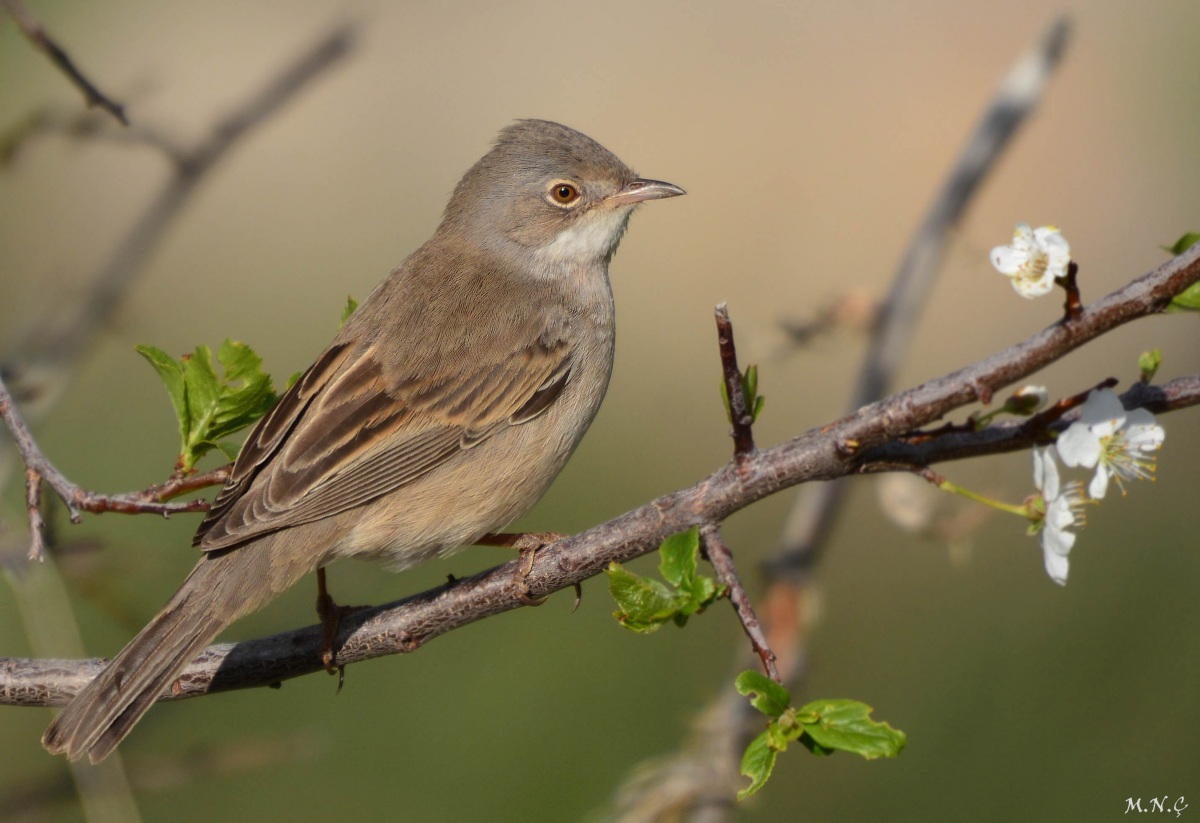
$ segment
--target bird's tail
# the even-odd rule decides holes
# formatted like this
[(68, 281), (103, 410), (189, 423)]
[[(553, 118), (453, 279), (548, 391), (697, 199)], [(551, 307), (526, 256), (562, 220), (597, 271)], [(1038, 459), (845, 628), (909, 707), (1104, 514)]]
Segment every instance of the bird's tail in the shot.
[(272, 536), (259, 543), (203, 557), (170, 601), (130, 643), (80, 692), (52, 722), (41, 739), (46, 749), (74, 760), (86, 753), (94, 764), (109, 755), (187, 665), (234, 620), (261, 607), (301, 577), (308, 568), (270, 562)]

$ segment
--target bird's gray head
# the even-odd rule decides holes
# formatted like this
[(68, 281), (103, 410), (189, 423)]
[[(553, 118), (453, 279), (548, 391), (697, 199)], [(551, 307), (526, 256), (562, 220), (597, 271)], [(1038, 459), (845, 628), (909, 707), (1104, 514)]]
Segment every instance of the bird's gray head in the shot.
[(685, 194), (681, 188), (661, 181), (642, 179), (611, 152), (587, 136), (557, 123), (540, 120), (521, 120), (502, 130), (492, 149), (462, 177), (447, 207), (442, 229), (498, 252), (514, 251), (513, 247), (532, 250), (545, 264), (606, 262), (614, 253), (633, 208), (641, 202)]

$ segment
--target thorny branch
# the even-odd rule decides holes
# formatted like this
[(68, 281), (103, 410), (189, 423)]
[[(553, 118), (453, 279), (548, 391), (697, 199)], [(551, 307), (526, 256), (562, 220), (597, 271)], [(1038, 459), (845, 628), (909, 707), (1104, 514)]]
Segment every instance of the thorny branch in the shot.
[[(907, 434), (976, 401), (981, 385), (994, 392), (1025, 378), (1103, 334), (1131, 321), (1163, 312), (1173, 296), (1200, 280), (1200, 246), (1195, 247), (1083, 310), (1071, 325), (1057, 324), (982, 361), (867, 406), (835, 422), (754, 454), (740, 467), (733, 461), (693, 486), (656, 499), (617, 518), (539, 550), (523, 585), (529, 598), (542, 597), (601, 573), (612, 561), (625, 563), (656, 548), (664, 538), (692, 527), (719, 523), (752, 503), (797, 484), (869, 472), (881, 467), (877, 455)], [(518, 559), (404, 600), (347, 615), (338, 631), (339, 663), (348, 664), (389, 654), (411, 652), (440, 635), (485, 618), (520, 607), (516, 589)], [(192, 697), (215, 691), (279, 684), (282, 680), (322, 670), (320, 658), (321, 628), (316, 626), (247, 642), (212, 646), (189, 667), (166, 698)], [(62, 705), (99, 671), (103, 661), (52, 661), (0, 659), (0, 703), (23, 705)], [(1133, 392), (1161, 392), (1157, 408), (1169, 410), (1200, 404), (1199, 377), (1155, 387), (1138, 384)], [(1033, 445), (1029, 436), (1014, 435), (989, 447), (971, 446), (978, 453), (997, 453)], [(988, 442), (993, 437), (987, 430), (963, 437)], [(907, 467), (902, 454), (891, 463)]]
[(782, 683), (775, 656), (771, 650), (733, 563), (732, 552), (722, 538), (717, 525), (709, 524), (701, 528), (700, 533), (705, 551), (718, 576), (719, 581), (727, 587), (731, 602), (755, 653), (759, 657), (768, 676), (777, 683)]

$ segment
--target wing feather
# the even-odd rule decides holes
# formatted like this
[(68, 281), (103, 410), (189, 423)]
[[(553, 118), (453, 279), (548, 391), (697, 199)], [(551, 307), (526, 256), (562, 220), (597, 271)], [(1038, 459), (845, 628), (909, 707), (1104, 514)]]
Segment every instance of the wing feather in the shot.
[(459, 368), (446, 371), (439, 381), (410, 373), (390, 381), (376, 346), (355, 351), (345, 342), (328, 349), (251, 433), (228, 481), (199, 528), (194, 543), (207, 551), (234, 547), (260, 535), (341, 513), (406, 485), (507, 426), (523, 424), (545, 412), (560, 395), (571, 373), (571, 350), (563, 335), (541, 331), (531, 344), (484, 363), (456, 357)]

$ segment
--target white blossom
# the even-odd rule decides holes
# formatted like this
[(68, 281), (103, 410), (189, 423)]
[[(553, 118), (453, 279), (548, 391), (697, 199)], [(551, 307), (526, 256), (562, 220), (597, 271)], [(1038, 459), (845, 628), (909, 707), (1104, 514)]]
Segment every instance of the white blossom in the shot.
[(1053, 290), (1055, 280), (1065, 276), (1071, 259), (1069, 244), (1056, 226), (1045, 226), (1032, 230), (1026, 223), (1016, 224), (1012, 245), (994, 247), (990, 255), (993, 266), (1001, 273), (1011, 278), (1012, 284), (1017, 293), (1027, 298), (1042, 296)]
[(1152, 414), (1144, 409), (1125, 410), (1118, 396), (1109, 389), (1094, 390), (1080, 409), (1080, 419), (1069, 426), (1058, 439), (1056, 445), (1060, 457), (1067, 466), (1095, 468), (1096, 472), (1088, 486), (1089, 496), (1098, 499), (1105, 497), (1110, 476), (1125, 494), (1124, 481), (1152, 478), (1156, 467), (1156, 452), (1164, 441), (1165, 433)]
[(1038, 534), (1043, 551), (1046, 571), (1053, 581), (1061, 585), (1066, 585), (1069, 567), (1068, 555), (1076, 541), (1076, 535), (1066, 529), (1084, 524), (1083, 507), (1086, 502), (1078, 482), (1061, 484), (1055, 456), (1055, 448), (1051, 446), (1041, 450), (1033, 448), (1034, 482), (1043, 503), (1044, 517), (1030, 528), (1033, 532)]

